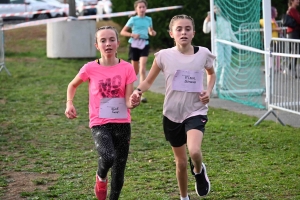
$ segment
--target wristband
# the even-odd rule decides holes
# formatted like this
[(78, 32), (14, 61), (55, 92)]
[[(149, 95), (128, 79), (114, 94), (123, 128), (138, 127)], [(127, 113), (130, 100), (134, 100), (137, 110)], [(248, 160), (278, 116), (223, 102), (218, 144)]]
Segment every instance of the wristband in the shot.
[(140, 92), (141, 92), (141, 89), (137, 88), (135, 89)]
[(69, 101), (74, 101), (71, 99), (69, 99), (65, 102), (67, 103)]

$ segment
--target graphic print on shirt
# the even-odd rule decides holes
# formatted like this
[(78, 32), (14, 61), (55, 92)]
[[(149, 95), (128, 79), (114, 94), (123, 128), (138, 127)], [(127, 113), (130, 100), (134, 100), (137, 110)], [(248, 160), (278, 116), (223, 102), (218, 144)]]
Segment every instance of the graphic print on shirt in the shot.
[(110, 78), (99, 80), (98, 84), (99, 88), (99, 93), (101, 94), (103, 98), (115, 98), (120, 97), (120, 94), (119, 94), (121, 86), (122, 79), (120, 75), (117, 75), (111, 78)]

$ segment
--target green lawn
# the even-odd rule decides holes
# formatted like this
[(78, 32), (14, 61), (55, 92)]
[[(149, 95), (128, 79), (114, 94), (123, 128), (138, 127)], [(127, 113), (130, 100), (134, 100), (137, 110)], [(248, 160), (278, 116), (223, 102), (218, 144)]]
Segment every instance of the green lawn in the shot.
[[(46, 39), (41, 32), (39, 37), (29, 38), (27, 30), (23, 29), (8, 31), (6, 37), (6, 65), (13, 76), (8, 76), (4, 70), (0, 72), (0, 167), (0, 199), (54, 199), (95, 199), (93, 189), (97, 164), (97, 155), (88, 125), (88, 102), (87, 83), (79, 87), (74, 101), (78, 114), (78, 118), (74, 120), (68, 120), (64, 115), (67, 85), (84, 63), (91, 59), (47, 59), (46, 54)], [(258, 126), (252, 126), (258, 119), (244, 115), (221, 109), (209, 109), (209, 121), (207, 125), (202, 149), (212, 186), (211, 194), (205, 199), (259, 200), (264, 199), (300, 199), (300, 129), (282, 125), (269, 121), (265, 121)], [(164, 138), (161, 121), (162, 116), (163, 95), (154, 93), (148, 91), (147, 97), (150, 103), (144, 104), (132, 111), (132, 135), (130, 151), (125, 177), (125, 182), (120, 199), (129, 200), (178, 200), (179, 196), (175, 174), (175, 165), (171, 148)], [(193, 178), (189, 173), (189, 192), (192, 199), (200, 199), (195, 195)], [(125, 50), (119, 54), (126, 59), (127, 52)], [(46, 27), (42, 26), (31, 30), (40, 31)]]

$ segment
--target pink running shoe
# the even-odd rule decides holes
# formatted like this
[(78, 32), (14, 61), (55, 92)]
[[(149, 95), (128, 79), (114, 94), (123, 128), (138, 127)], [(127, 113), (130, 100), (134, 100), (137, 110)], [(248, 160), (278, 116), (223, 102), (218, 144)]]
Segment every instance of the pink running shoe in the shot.
[(96, 173), (96, 181), (95, 185), (94, 192), (98, 200), (105, 200), (107, 196), (107, 183), (108, 182), (107, 178), (105, 182), (100, 181), (98, 176)]

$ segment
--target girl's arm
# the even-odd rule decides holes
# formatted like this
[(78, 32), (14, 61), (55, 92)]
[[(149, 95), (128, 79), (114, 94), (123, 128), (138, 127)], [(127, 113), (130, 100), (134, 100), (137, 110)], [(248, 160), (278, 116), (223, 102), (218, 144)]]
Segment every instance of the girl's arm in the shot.
[(155, 36), (156, 35), (156, 31), (152, 28), (154, 27), (149, 27), (148, 30), (149, 35), (151, 36)]
[(207, 34), (211, 31), (211, 27), (210, 16), (208, 15), (205, 19), (203, 23), (203, 32)]
[(151, 86), (158, 75), (161, 69), (158, 66), (155, 59), (154, 60), (152, 66), (148, 75), (144, 81), (138, 85), (137, 89), (135, 90), (134, 91), (130, 97), (129, 101), (131, 106), (134, 107), (138, 106), (140, 102), (140, 98), (143, 92), (147, 91)]
[(206, 69), (207, 77), (207, 90), (209, 93), (210, 94), (213, 89), (213, 88), (215, 84), (216, 79), (216, 75), (213, 67), (210, 67), (212, 68)]
[(207, 89), (201, 92), (201, 94), (199, 96), (200, 101), (204, 104), (205, 104), (209, 103), (210, 95), (214, 86), (216, 78), (215, 71), (214, 73), (214, 68), (212, 67), (208, 69), (206, 69), (207, 77)]
[(69, 84), (67, 90), (67, 98), (66, 107), (65, 116), (66, 114), (67, 118), (72, 119), (77, 117), (76, 111), (74, 106), (73, 105), (73, 99), (75, 95), (76, 91), (76, 88), (83, 82), (81, 78), (77, 75)]
[(158, 75), (161, 69), (158, 66), (156, 62), (156, 59), (154, 59), (152, 66), (149, 73), (146, 78), (143, 82), (139, 84), (137, 88), (141, 90), (140, 92), (144, 92), (148, 90), (151, 86)]
[(129, 33), (130, 27), (126, 26), (124, 26), (120, 33), (120, 35), (128, 37), (131, 37), (132, 35), (132, 34), (130, 31)]
[(128, 31), (131, 29), (131, 28), (127, 26), (124, 26), (120, 33), (120, 35), (127, 37), (133, 37), (131, 38), (138, 39), (139, 38), (139, 34), (134, 34)]
[(131, 94), (133, 93), (133, 87), (134, 89), (133, 84), (134, 83), (131, 83), (129, 84), (126, 85), (125, 97), (127, 109), (128, 108), (130, 109), (135, 108), (135, 106), (131, 104), (130, 99)]

